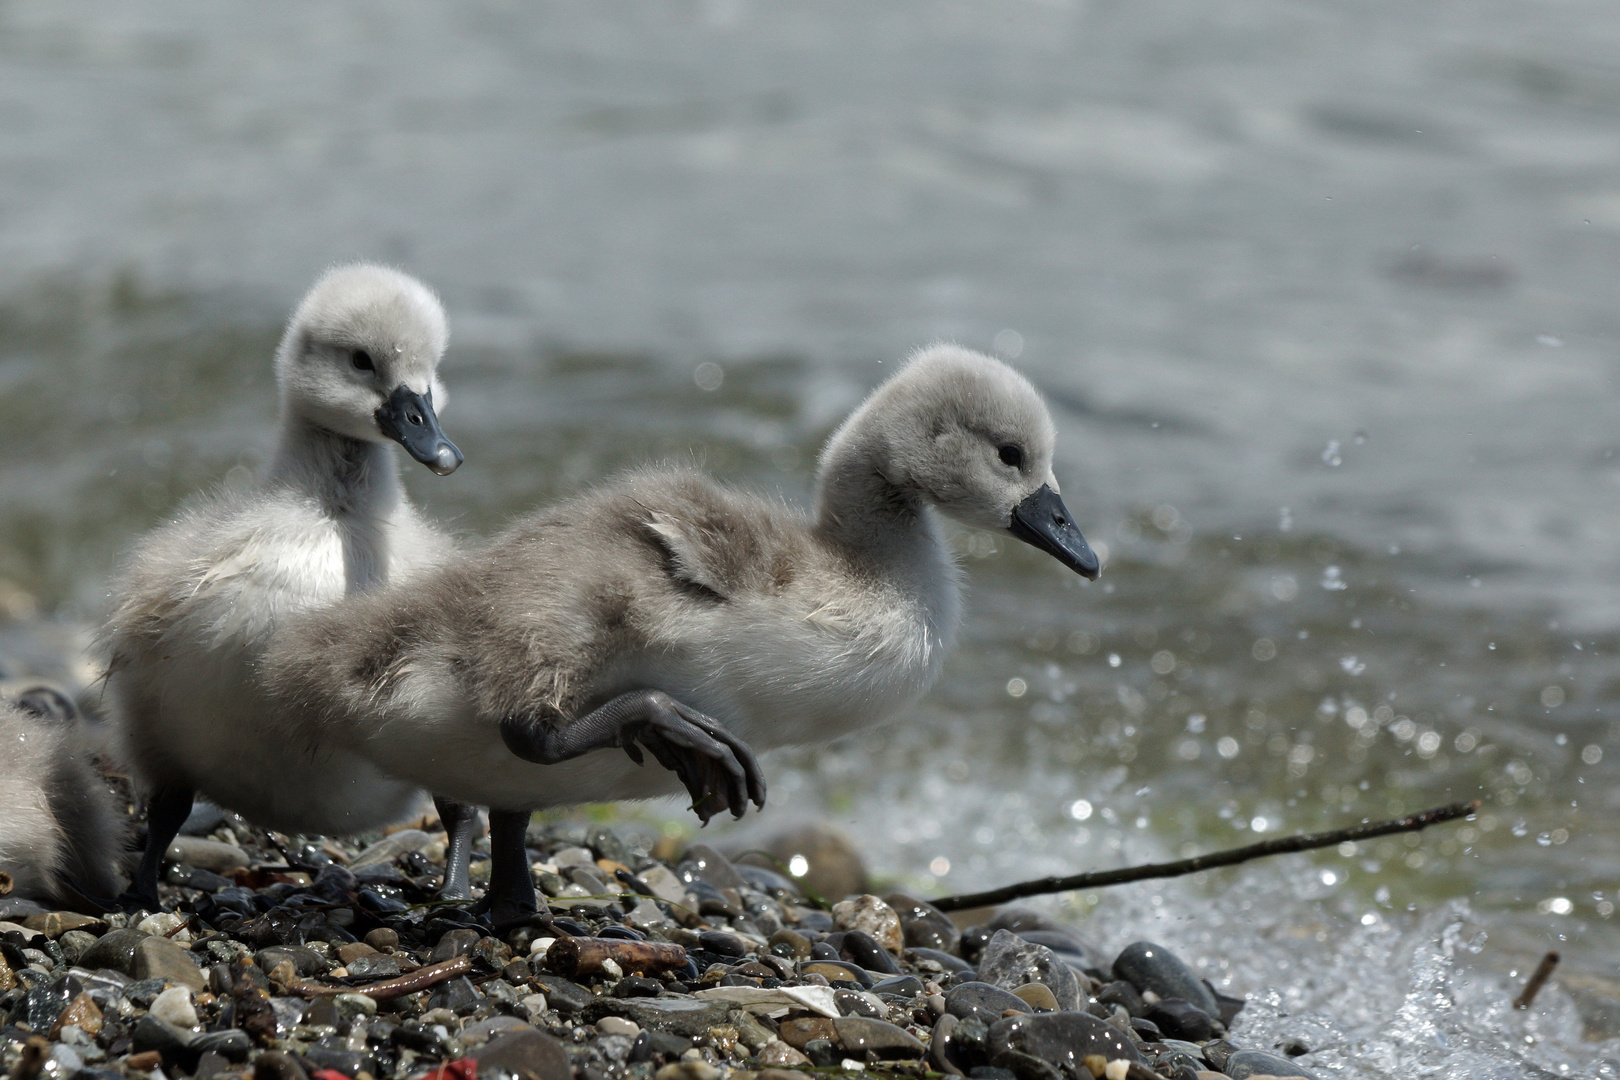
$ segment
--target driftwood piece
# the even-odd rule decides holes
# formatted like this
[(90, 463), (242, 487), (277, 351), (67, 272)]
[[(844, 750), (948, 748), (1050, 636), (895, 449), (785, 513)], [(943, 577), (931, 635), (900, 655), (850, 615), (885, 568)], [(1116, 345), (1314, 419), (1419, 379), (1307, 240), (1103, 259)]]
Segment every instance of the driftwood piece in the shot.
[(1143, 880), (1181, 876), (1208, 869), (1229, 866), (1262, 857), (1334, 846), (1396, 833), (1415, 832), (1432, 825), (1469, 816), (1480, 808), (1479, 799), (1420, 812), (1402, 818), (1361, 824), (1325, 832), (1284, 837), (1171, 862), (1031, 880), (983, 892), (949, 896), (931, 901), (935, 907), (945, 912), (999, 904), (1031, 896), (1107, 886)]
[(471, 970), (472, 958), (467, 954), (440, 963), (423, 967), (404, 975), (359, 987), (336, 987), (305, 980), (298, 980), (287, 985), (289, 991), (311, 998), (346, 993), (362, 994), (377, 1000), (386, 1000), (407, 995), (459, 976)]
[(1515, 1010), (1527, 1010), (1560, 961), (1560, 954), (1556, 951), (1548, 951), (1531, 975), (1522, 991), (1513, 1003)]
[(615, 938), (565, 937), (555, 940), (546, 953), (546, 965), (558, 974), (571, 978), (603, 971), (605, 962), (612, 961), (623, 975), (637, 972), (652, 973), (681, 969), (687, 962), (687, 952), (682, 946), (667, 943), (628, 940)]

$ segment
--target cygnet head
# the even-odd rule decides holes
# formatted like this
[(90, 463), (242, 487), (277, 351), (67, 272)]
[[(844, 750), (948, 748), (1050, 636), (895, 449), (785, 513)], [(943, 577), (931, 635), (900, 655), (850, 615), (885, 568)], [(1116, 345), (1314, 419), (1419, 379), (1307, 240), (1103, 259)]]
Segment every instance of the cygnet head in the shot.
[(1099, 563), (1061, 499), (1052, 467), (1055, 431), (1048, 409), (1030, 382), (1000, 360), (955, 345), (939, 344), (918, 350), (898, 373), (879, 386), (831, 438), (821, 459), (823, 495), (842, 469), (873, 469), (894, 489), (913, 492), (962, 524), (1007, 533), (1046, 552), (1089, 580), (1098, 577)]
[(294, 312), (277, 353), (275, 367), (285, 416), (342, 435), (367, 442), (398, 441), (414, 459), (447, 476), (463, 462), (461, 451), (441, 432), (434, 402), (442, 406), (446, 395), (436, 373), (449, 333), (443, 308), (431, 290), (409, 275), (377, 265), (357, 264), (331, 269), (319, 279)]

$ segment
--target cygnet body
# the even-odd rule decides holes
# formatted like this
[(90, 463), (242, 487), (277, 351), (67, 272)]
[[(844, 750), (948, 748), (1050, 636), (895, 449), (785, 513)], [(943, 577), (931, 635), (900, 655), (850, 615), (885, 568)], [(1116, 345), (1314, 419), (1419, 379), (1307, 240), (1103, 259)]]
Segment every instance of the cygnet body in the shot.
[(86, 897), (111, 896), (122, 886), (119, 871), (127, 822), (93, 765), (94, 740), (88, 737), (73, 707), (61, 695), (48, 691), (23, 694), (21, 704), (0, 700), (0, 873), (11, 878), (11, 895), (59, 908), (87, 910), (96, 906)]
[(103, 632), (117, 741), (124, 757), (152, 793), (151, 841), (129, 898), (155, 907), (159, 861), (197, 792), (270, 829), (343, 833), (377, 827), (405, 816), (419, 801), (419, 788), (331, 742), (317, 750), (281, 739), (272, 706), (256, 685), (255, 665), (275, 626), (290, 615), (420, 575), (453, 553), (453, 541), (419, 515), (402, 490), (390, 440), (441, 475), (455, 470), (462, 457), (439, 428), (433, 405), (445, 399), (436, 371), (447, 340), (447, 324), (437, 297), (416, 279), (381, 266), (357, 265), (331, 270), (318, 281), (293, 314), (274, 360), (280, 399), (279, 443), (264, 479), (249, 491), (224, 491), (195, 499), (135, 547), (113, 592), (114, 610)]
[[(1098, 574), (1096, 559), (1063, 508), (1051, 470), (1054, 434), (1048, 412), (1029, 382), (1001, 362), (952, 345), (925, 349), (870, 397), (831, 438), (820, 462), (815, 514), (724, 486), (692, 470), (643, 470), (518, 521), (486, 549), (443, 564), (413, 582), (300, 616), (276, 635), (263, 665), (267, 689), (287, 702), (277, 737), (320, 754), (330, 744), (449, 797), (492, 807), (495, 910), (523, 910), (528, 873), (502, 866), (521, 857), (521, 823), (532, 809), (554, 804), (648, 797), (685, 785), (704, 820), (725, 806), (740, 816), (749, 797), (763, 805), (764, 785), (748, 748), (822, 742), (881, 721), (923, 693), (936, 678), (958, 622), (960, 582), (935, 510), (970, 525), (1009, 532), (1044, 549), (1087, 578)], [(676, 775), (639, 767), (638, 742)]]

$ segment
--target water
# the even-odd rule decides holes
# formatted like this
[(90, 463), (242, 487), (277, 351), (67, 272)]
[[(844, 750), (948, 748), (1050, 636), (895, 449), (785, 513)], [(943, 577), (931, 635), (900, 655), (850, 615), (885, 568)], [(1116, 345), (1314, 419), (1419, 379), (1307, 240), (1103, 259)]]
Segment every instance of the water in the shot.
[[(877, 863), (919, 891), (967, 890), (1026, 876), (1134, 862), (1480, 796), (1478, 822), (1187, 880), (1069, 897), (1058, 907), (1109, 949), (1151, 932), (1254, 1001), (1238, 1034), (1260, 1045), (1296, 1036), (1342, 1076), (1613, 1075), (1620, 1021), (1593, 1003), (1617, 973), (1620, 632), (1620, 442), (1614, 437), (1620, 204), (1620, 16), (1594, 0), (1463, 5), (1193, 4), (659, 4), (265, 7), (15, 0), (0, 9), (0, 405), (9, 463), (0, 493), (0, 603), (72, 623), (94, 617), (114, 553), (188, 493), (263, 458), (273, 420), (267, 361), (286, 311), (324, 264), (361, 255), (396, 261), (441, 289), (454, 322), (445, 426), (469, 457), (454, 479), (410, 476), (419, 501), (470, 534), (633, 461), (689, 456), (728, 478), (804, 497), (816, 448), (836, 420), (911, 347), (939, 336), (1001, 352), (1032, 375), (1055, 403), (1065, 495), (1109, 564), (1095, 587), (1000, 539), (960, 536), (973, 587), (963, 641), (937, 690), (894, 726), (854, 743), (774, 760), (772, 816), (824, 810), (854, 827)], [(1556, 946), (1565, 966), (1530, 1014), (1506, 1008), (1529, 967)]]

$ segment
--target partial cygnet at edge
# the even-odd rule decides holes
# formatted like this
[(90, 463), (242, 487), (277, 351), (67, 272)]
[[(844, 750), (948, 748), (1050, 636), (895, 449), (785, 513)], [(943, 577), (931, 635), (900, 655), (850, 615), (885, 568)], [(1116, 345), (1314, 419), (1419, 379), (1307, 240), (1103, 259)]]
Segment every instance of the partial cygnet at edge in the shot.
[(434, 410), (446, 397), (436, 372), (449, 334), (441, 304), (427, 286), (396, 270), (361, 264), (332, 269), (317, 281), (292, 316), (274, 359), (280, 402), (279, 442), (265, 477), (250, 491), (223, 491), (194, 499), (134, 547), (113, 590), (113, 612), (103, 632), (118, 749), (151, 793), (148, 847), (123, 906), (156, 908), (160, 861), (198, 792), (264, 827), (297, 832), (349, 833), (379, 827), (406, 816), (419, 802), (419, 788), (332, 744), (318, 751), (283, 740), (271, 705), (258, 689), (254, 668), (271, 631), (289, 615), (422, 574), (454, 552), (452, 539), (423, 519), (405, 497), (390, 441), (442, 476), (456, 469), (463, 457), (441, 430)]
[[(448, 562), (413, 581), (292, 618), (277, 632), (263, 662), (266, 689), (288, 705), (274, 716), (278, 738), (315, 754), (344, 753), (454, 799), (491, 806), (493, 917), (510, 917), (535, 907), (521, 839), (529, 811), (548, 805), (650, 797), (684, 784), (704, 820), (726, 807), (740, 817), (749, 798), (763, 806), (764, 780), (749, 748), (824, 742), (889, 717), (933, 683), (958, 622), (960, 582), (935, 512), (1026, 540), (1089, 579), (1098, 574), (1098, 561), (1067, 513), (1051, 470), (1055, 434), (1047, 409), (1030, 383), (999, 360), (941, 344), (920, 351), (833, 434), (821, 458), (814, 515), (682, 469), (643, 469), (516, 522), (484, 550)], [(639, 767), (643, 747), (672, 773)]]
[(10, 895), (61, 909), (95, 911), (98, 897), (113, 896), (121, 886), (120, 871), (128, 823), (93, 764), (94, 740), (88, 737), (73, 705), (59, 692), (43, 687), (0, 702), (0, 874), (10, 877)]

